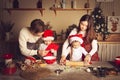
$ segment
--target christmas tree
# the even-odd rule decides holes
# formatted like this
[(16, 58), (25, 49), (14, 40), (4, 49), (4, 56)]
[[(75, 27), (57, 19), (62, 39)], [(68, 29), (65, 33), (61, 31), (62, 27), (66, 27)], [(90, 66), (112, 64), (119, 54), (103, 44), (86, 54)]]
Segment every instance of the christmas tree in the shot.
[(92, 13), (91, 14), (94, 20), (94, 27), (96, 28), (94, 28), (96, 32), (97, 33), (98, 33), (102, 34), (103, 38), (103, 41), (105, 39), (105, 35), (108, 34), (108, 29), (106, 25), (105, 15), (104, 17), (103, 12), (101, 8), (100, 9), (100, 5), (96, 7), (95, 7)]

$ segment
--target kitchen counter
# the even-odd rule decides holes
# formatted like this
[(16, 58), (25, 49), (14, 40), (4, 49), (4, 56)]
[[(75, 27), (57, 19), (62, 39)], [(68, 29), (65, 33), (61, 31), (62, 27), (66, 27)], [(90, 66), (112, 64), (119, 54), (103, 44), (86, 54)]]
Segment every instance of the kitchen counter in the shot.
[[(119, 51), (120, 53), (120, 48), (119, 50), (120, 46), (120, 41), (98, 41), (98, 47), (99, 45), (98, 49), (98, 53), (100, 58), (100, 61), (113, 61), (114, 60), (116, 56), (120, 56)], [(5, 42), (0, 42), (0, 56), (5, 53), (10, 53), (14, 54), (16, 59), (20, 60), (22, 57), (18, 46), (18, 42), (16, 41), (9, 41), (7, 42), (3, 41)], [(58, 53), (59, 54), (61, 55), (63, 42), (66, 40), (58, 40), (54, 42), (57, 43), (61, 46), (60, 47)], [(59, 56), (58, 56), (59, 58), (61, 57)]]
[[(120, 78), (120, 74), (116, 75), (117, 76), (113, 75), (111, 76), (107, 75), (106, 77), (97, 77), (90, 72), (86, 72), (86, 68), (88, 67), (78, 67), (76, 68), (72, 67), (74, 68), (70, 67), (72, 68), (67, 69), (62, 72), (60, 73), (62, 74), (56, 75), (58, 74), (54, 73), (44, 78), (38, 79), (39, 80), (89, 80), (87, 79), (92, 80), (119, 80)], [(25, 79), (19, 76), (20, 70), (19, 70), (13, 75), (8, 75), (10, 76), (0, 74), (0, 80), (28, 80), (26, 79)], [(93, 63), (89, 66), (96, 67), (100, 66), (105, 67), (112, 68), (113, 66), (107, 62), (91, 62)], [(56, 69), (61, 69), (64, 67), (62, 66), (57, 64), (53, 64), (51, 65), (47, 65), (47, 69), (48, 68), (53, 71)]]

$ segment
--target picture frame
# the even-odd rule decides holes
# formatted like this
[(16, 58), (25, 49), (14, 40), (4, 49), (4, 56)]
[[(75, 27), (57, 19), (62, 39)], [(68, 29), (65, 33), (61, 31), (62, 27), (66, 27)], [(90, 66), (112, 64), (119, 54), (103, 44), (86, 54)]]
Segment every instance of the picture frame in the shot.
[(113, 33), (120, 33), (120, 16), (108, 16), (107, 18), (107, 22), (108, 32)]

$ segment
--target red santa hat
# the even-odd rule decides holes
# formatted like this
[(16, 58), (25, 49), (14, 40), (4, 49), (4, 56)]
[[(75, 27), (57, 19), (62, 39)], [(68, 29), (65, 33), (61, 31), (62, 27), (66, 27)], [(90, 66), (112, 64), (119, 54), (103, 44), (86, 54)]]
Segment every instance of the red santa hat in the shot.
[(51, 30), (45, 30), (42, 36), (43, 38), (41, 39), (46, 40), (54, 40), (53, 31)]
[(70, 35), (69, 38), (70, 44), (74, 41), (79, 41), (82, 45), (83, 41), (82, 38), (82, 34), (78, 34), (74, 35)]

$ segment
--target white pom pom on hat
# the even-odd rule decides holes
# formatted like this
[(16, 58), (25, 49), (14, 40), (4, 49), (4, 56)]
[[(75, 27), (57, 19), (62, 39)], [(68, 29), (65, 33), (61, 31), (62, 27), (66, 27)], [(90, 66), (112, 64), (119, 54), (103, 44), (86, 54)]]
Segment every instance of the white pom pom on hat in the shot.
[(82, 45), (83, 41), (82, 38), (82, 34), (78, 34), (74, 35), (70, 35), (69, 38), (70, 44), (74, 41), (79, 41)]
[(42, 39), (45, 40), (54, 40), (53, 31), (51, 30), (45, 30), (42, 36)]

